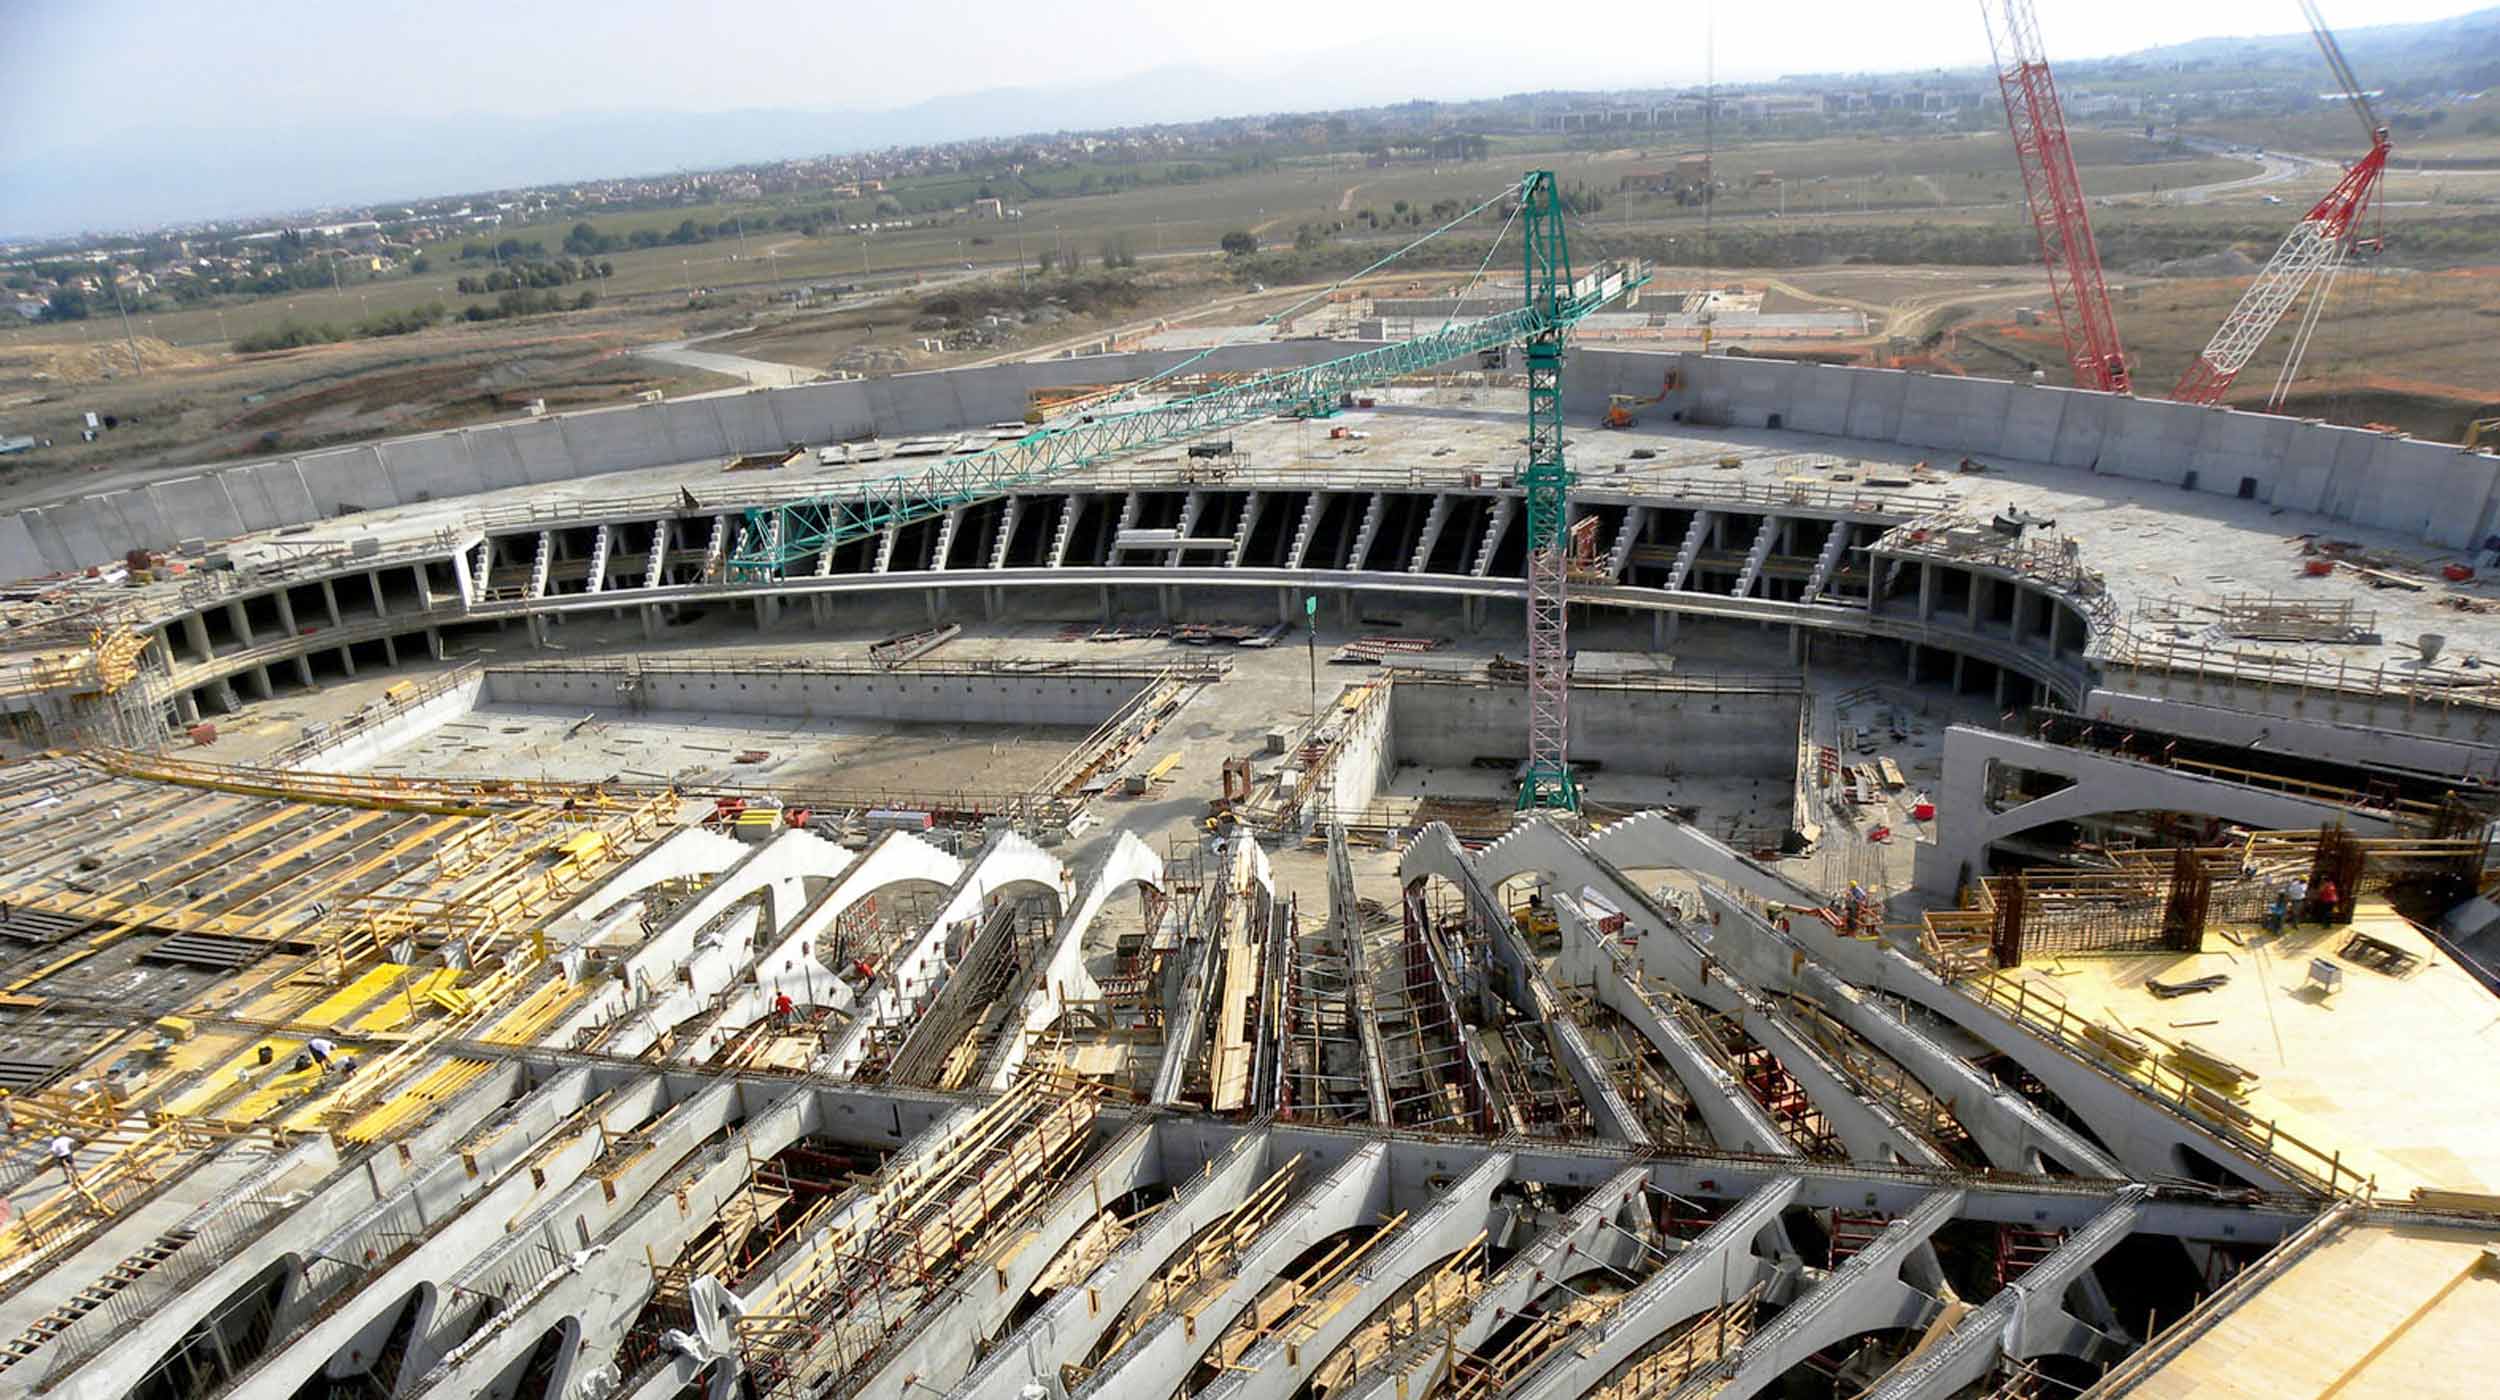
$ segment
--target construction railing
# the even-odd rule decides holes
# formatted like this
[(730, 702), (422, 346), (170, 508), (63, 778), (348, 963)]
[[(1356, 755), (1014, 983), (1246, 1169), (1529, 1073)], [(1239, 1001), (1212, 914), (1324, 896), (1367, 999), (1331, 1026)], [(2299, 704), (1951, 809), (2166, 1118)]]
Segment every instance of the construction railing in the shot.
[(2225, 1095), (2174, 1068), (2143, 1039), (2074, 1012), (2059, 999), (2024, 982), (1988, 975), (1959, 982), (1958, 990), (2068, 1053), (2284, 1176), (2328, 1196), (2367, 1198), (2375, 1191), (2375, 1178), (2341, 1162), (2341, 1152), (2321, 1149), (2285, 1131), (2271, 1120), (2258, 1120)]
[(2425, 709), (2500, 710), (2500, 681), (2482, 673), (2439, 673), (2415, 664), (2356, 664), (2341, 660), (2330, 662), (2295, 654), (2203, 645), (2196, 642), (2139, 635), (2121, 626), (2097, 635), (2093, 656), (2105, 667), (2214, 680), (2267, 692), (2282, 690), (2298, 696), (2354, 696), (2402, 701), (2408, 714)]

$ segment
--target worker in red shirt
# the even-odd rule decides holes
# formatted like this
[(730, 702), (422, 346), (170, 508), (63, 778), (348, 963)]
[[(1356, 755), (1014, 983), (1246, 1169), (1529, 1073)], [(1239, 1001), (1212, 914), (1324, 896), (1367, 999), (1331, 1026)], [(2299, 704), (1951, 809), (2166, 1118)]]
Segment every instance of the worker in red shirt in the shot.
[(778, 1023), (787, 1026), (793, 1018), (794, 1010), (794, 1003), (785, 990), (776, 994), (773, 1004), (773, 1013)]
[(2317, 921), (2322, 927), (2331, 925), (2335, 919), (2340, 905), (2340, 893), (2336, 884), (2331, 878), (2322, 880), (2315, 893)]

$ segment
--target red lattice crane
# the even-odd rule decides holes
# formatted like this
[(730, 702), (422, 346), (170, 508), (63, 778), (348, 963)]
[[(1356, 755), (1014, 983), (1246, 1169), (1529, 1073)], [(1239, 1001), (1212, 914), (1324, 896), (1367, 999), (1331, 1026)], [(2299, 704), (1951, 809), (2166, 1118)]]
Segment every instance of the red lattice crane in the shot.
[(2032, 0), (1980, 0), (2013, 141), (2068, 361), (2077, 387), (2130, 393), (2130, 376), (2110, 305), (2084, 193), (2072, 156), (2061, 107), (2041, 41)]
[(2265, 407), (2280, 409), (2296, 378), (2336, 278), (2357, 248), (2377, 243), (2360, 235), (2362, 222), (2379, 197), (2380, 180), (2390, 153), (2389, 130), (2383, 126), (2313, 0), (2302, 0), (2302, 7), (2330, 69), (2372, 143), (2368, 152), (2350, 166), (2334, 188), (2304, 214), (2173, 390), (2175, 401), (2218, 404), (2293, 304), (2305, 295), (2309, 298)]

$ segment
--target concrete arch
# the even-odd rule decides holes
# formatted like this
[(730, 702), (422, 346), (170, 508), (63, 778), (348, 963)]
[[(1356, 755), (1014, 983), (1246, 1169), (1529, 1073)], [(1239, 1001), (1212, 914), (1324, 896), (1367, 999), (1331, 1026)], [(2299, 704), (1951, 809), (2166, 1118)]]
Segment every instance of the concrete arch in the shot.
[(1047, 893), (1064, 910), (1070, 901), (1072, 880), (1059, 860), (1019, 833), (999, 835), (963, 873), (926, 930), (900, 950), (862, 996), (855, 1021), (825, 1060), (828, 1072), (844, 1078), (856, 1072), (867, 1056), (870, 1026), (895, 1018), (912, 991), (942, 973), (947, 930), (957, 921), (977, 917), (1000, 898), (1025, 889)]
[[(1939, 840), (1917, 851), (1916, 882), (1922, 890), (1949, 895), (1959, 883), (1963, 872), (1984, 873), (1989, 849), (1996, 843), (2052, 823), (2126, 811), (2166, 811), (2188, 813), (2266, 829), (2307, 829), (2339, 822), (2360, 835), (2384, 834), (2393, 828), (2385, 817), (2313, 799), (2256, 788), (2143, 762), (1965, 726), (1953, 726), (1946, 731)], [(1987, 775), (1992, 762), (2067, 778), (2070, 786), (1999, 812), (1990, 812), (1986, 800)]]
[(1133, 832), (1123, 829), (1084, 887), (1084, 893), (1064, 920), (1042, 975), (1027, 995), (1020, 1018), (1022, 1033), (1008, 1037), (986, 1084), (994, 1090), (1006, 1088), (1022, 1064), (1034, 1035), (1058, 1019), (1067, 1001), (1092, 999), (1100, 995), (1100, 987), (1085, 964), (1084, 943), (1092, 925), (1113, 899), (1134, 888), (1162, 889), (1163, 858)]

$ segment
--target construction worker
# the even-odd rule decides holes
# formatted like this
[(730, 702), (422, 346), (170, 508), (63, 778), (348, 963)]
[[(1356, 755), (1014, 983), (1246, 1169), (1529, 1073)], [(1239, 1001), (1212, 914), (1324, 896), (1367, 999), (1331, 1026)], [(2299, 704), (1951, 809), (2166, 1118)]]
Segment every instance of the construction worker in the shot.
[(52, 1159), (62, 1170), (66, 1181), (73, 1186), (78, 1183), (75, 1159), (78, 1144), (66, 1134), (59, 1134), (50, 1139), (49, 1150)]
[(2288, 903), (2288, 919), (2295, 925), (2305, 920), (2307, 911), (2308, 886), (2304, 877), (2295, 876), (2288, 884), (2285, 891)]
[(791, 1023), (794, 1013), (794, 1004), (791, 997), (784, 991), (776, 994), (773, 1004), (773, 1013), (777, 1024), (786, 1027)]
[(335, 1043), (325, 1038), (316, 1036), (307, 1041), (304, 1048), (325, 1077), (330, 1071), (332, 1058), (338, 1048)]
[(2322, 928), (2331, 925), (2335, 918), (2340, 904), (2340, 891), (2330, 876), (2319, 885), (2317, 893), (2316, 921)]

